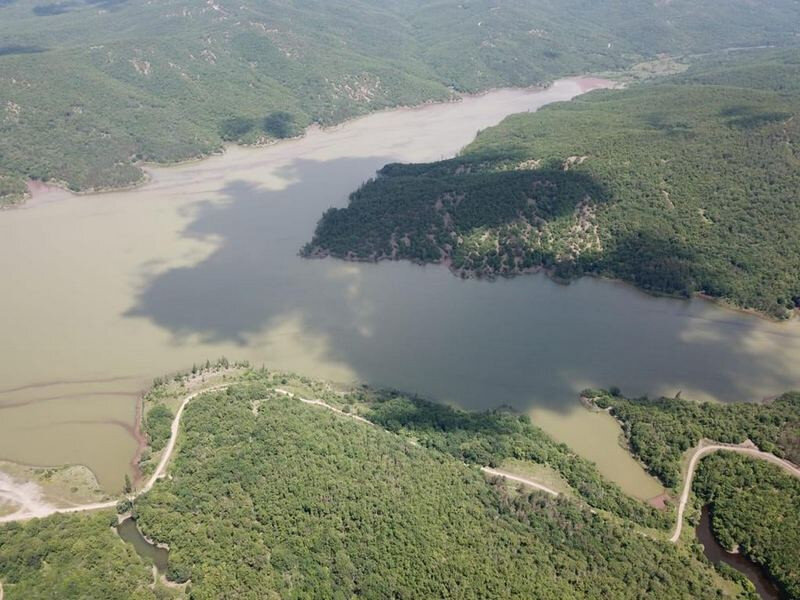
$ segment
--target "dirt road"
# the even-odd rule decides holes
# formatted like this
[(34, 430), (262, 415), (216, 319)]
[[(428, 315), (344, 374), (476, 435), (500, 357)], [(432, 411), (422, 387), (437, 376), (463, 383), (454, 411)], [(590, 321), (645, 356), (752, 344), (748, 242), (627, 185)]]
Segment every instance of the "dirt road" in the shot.
[(779, 466), (793, 476), (800, 478), (800, 470), (797, 466), (774, 455), (760, 450), (751, 442), (737, 445), (717, 443), (709, 440), (702, 440), (690, 458), (679, 503), (676, 526), (670, 541), (674, 543), (679, 539), (682, 531), (685, 509), (691, 490), (692, 482), (698, 461), (704, 456), (717, 451), (724, 450), (744, 454), (768, 461)]

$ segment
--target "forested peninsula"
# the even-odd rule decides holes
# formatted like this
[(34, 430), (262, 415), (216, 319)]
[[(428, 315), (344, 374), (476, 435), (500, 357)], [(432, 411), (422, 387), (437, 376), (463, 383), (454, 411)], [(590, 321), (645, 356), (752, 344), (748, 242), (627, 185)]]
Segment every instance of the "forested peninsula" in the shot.
[(458, 94), (497, 87), (542, 84), (564, 75), (622, 69), (662, 53), (677, 55), (718, 50), (731, 46), (785, 45), (795, 43), (800, 7), (792, 0), (768, 0), (722, 3), (711, 0), (677, 0), (653, 3), (626, 0), (610, 5), (589, 0), (529, 0), (450, 2), (347, 0), (292, 4), (275, 0), (219, 0), (203, 3), (186, 0), (135, 2), (128, 0), (3, 0), (0, 9), (0, 203), (24, 199), (28, 180), (49, 181), (79, 192), (130, 186), (143, 180), (142, 162), (172, 163), (220, 151), (224, 142), (260, 143), (298, 134), (310, 123), (329, 124), (382, 108), (453, 99)]
[(306, 256), (334, 256), (355, 260), (407, 259), (419, 262), (443, 262), (461, 276), (510, 276), (543, 269), (562, 281), (588, 274), (619, 278), (653, 293), (686, 296), (700, 294), (779, 318), (788, 317), (800, 304), (800, 219), (800, 119), (800, 51), (763, 50), (701, 61), (685, 73), (619, 90), (594, 92), (570, 102), (548, 106), (535, 113), (516, 114), (482, 133), (457, 158), (429, 164), (391, 164), (351, 196), (349, 206), (324, 213), (312, 241), (302, 250)]
[[(55, 589), (70, 597), (86, 597), (177, 598), (187, 596), (195, 599), (264, 597), (299, 598), (405, 597), (512, 598), (753, 598), (748, 583), (712, 569), (695, 544), (670, 544), (636, 523), (638, 511), (618, 508), (637, 501), (623, 496), (588, 466), (580, 467), (566, 447), (555, 443), (524, 417), (502, 410), (483, 414), (463, 412), (396, 392), (337, 386), (288, 374), (225, 366), (160, 380), (145, 400), (143, 426), (152, 444), (141, 458), (144, 471), (149, 472), (164, 446), (165, 426), (189, 387), (205, 380), (217, 388), (195, 397), (183, 412), (179, 441), (167, 476), (133, 502), (122, 502), (117, 510), (133, 516), (146, 538), (169, 547), (168, 583), (150, 572), (145, 561), (118, 539), (108, 525), (117, 519), (108, 512), (80, 515), (61, 515), (0, 527), (0, 578), (7, 598), (46, 598)], [(569, 484), (557, 498), (482, 473), (472, 465), (501, 463), (510, 457), (558, 471)], [(290, 394), (320, 399), (324, 407), (301, 401)]]
[[(684, 457), (704, 439), (733, 444), (750, 441), (762, 450), (788, 460), (795, 465), (800, 464), (800, 392), (787, 393), (766, 403), (723, 404), (694, 402), (680, 398), (630, 399), (616, 393), (588, 390), (582, 394), (595, 405), (608, 410), (623, 426), (624, 436), (630, 450), (655, 475), (671, 488), (677, 486), (685, 466)], [(711, 506), (713, 533), (724, 547), (741, 551), (753, 561), (763, 566), (790, 599), (800, 596), (800, 478), (791, 476), (777, 466), (745, 455), (722, 451), (705, 457), (700, 461), (692, 489), (697, 502)]]

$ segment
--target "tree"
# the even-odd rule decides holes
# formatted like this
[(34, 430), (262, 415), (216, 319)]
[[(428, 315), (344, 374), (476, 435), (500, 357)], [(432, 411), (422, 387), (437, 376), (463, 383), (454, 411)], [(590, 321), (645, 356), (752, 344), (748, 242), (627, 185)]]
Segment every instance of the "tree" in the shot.
[(223, 140), (230, 141), (235, 141), (240, 139), (252, 130), (255, 126), (255, 122), (253, 119), (245, 117), (233, 117), (223, 121), (220, 127), (220, 134)]
[(287, 138), (294, 135), (295, 129), (292, 115), (284, 111), (277, 111), (271, 113), (265, 117), (262, 126), (263, 131), (276, 138)]

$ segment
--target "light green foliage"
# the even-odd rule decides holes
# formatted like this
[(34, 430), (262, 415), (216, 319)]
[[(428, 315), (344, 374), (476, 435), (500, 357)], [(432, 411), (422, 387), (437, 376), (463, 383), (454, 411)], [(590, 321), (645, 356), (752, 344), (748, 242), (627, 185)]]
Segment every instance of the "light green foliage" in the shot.
[(402, 258), (425, 262), (446, 259), (461, 275), (511, 275), (542, 266), (563, 280), (589, 273), (624, 279), (653, 292), (687, 296), (699, 292), (782, 318), (800, 302), (800, 205), (796, 200), (800, 182), (800, 93), (781, 79), (797, 71), (798, 52), (741, 54), (739, 62), (705, 63), (667, 82), (644, 84), (622, 91), (596, 92), (570, 102), (547, 106), (534, 114), (518, 114), (483, 132), (456, 159), (425, 165), (390, 165), (352, 196), (349, 208), (327, 211), (305, 253), (344, 256), (351, 252), (360, 259)]
[(0, 169), (0, 206), (7, 204), (13, 204), (22, 200), (26, 193), (26, 186), (23, 178), (17, 174)]
[[(374, 109), (450, 98), (453, 91), (476, 91), (500, 85), (531, 85), (569, 73), (618, 69), (660, 52), (678, 53), (711, 50), (733, 45), (784, 44), (793, 41), (800, 10), (793, 0), (762, 0), (730, 3), (711, 0), (654, 3), (626, 0), (611, 5), (587, 0), (510, 0), (499, 6), (495, 2), (339, 0), (291, 3), (274, 0), (216, 0), (213, 4), (174, 0), (142, 3), (125, 0), (58, 2), (47, 0), (0, 1), (0, 167), (14, 177), (62, 181), (73, 190), (88, 190), (136, 183), (142, 177), (137, 160), (171, 162), (216, 151), (225, 139), (252, 143), (273, 134), (260, 126), (270, 113), (290, 113), (296, 131), (312, 122), (333, 123)], [(232, 118), (254, 126), (231, 136)]]
[[(735, 404), (696, 403), (678, 398), (632, 399), (596, 390), (586, 390), (583, 395), (592, 398), (599, 407), (606, 408), (622, 423), (631, 450), (657, 476), (667, 485), (676, 486), (680, 480), (681, 457), (703, 438), (726, 443), (741, 443), (750, 438), (761, 449), (800, 463), (800, 392), (787, 393), (768, 404), (739, 403)], [(723, 546), (730, 548), (740, 545), (748, 557), (766, 568), (792, 599), (800, 594), (800, 574), (796, 571), (800, 560), (800, 480), (787, 474), (778, 467), (762, 460), (723, 451), (707, 456), (700, 461), (693, 483), (693, 489), (702, 503), (712, 504), (712, 525), (715, 535)]]
[(718, 453), (704, 458), (700, 464), (692, 487), (703, 503), (710, 503), (712, 511), (712, 527), (715, 537), (728, 549), (737, 547), (752, 560), (764, 566), (783, 589), (787, 598), (800, 598), (800, 496), (800, 480), (788, 475), (776, 466), (750, 457), (728, 453)]
[(711, 56), (698, 61), (682, 76), (673, 78), (675, 82), (727, 86), (746, 86), (755, 89), (770, 90), (791, 94), (800, 92), (800, 55), (793, 49), (759, 51), (751, 55), (734, 52)]
[(593, 390), (584, 392), (587, 397), (593, 397), (596, 404), (602, 408), (610, 408), (612, 413), (622, 424), (632, 452), (645, 463), (651, 472), (669, 486), (676, 486), (680, 480), (680, 461), (684, 452), (696, 446), (702, 437), (724, 443), (741, 443), (749, 439), (761, 449), (800, 463), (800, 392), (786, 393), (769, 404), (742, 403), (728, 404), (700, 403), (674, 398), (644, 399), (630, 399)]
[(149, 587), (153, 580), (151, 569), (140, 559), (131, 546), (123, 542), (109, 525), (115, 517), (111, 510), (81, 515), (58, 515), (21, 524), (0, 525), (0, 575), (6, 600), (84, 599), (89, 600), (153, 600), (157, 597)]

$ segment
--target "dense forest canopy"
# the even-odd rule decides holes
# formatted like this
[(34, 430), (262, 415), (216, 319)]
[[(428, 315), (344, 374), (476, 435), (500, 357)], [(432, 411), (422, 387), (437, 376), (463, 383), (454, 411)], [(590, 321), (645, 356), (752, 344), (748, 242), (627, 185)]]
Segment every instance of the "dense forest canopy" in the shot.
[(543, 267), (562, 280), (588, 273), (620, 278), (654, 292), (681, 295), (701, 293), (781, 318), (800, 305), (800, 153), (800, 93), (798, 89), (799, 51), (735, 53), (738, 59), (710, 59), (681, 75), (619, 91), (595, 92), (568, 103), (553, 104), (537, 112), (514, 115), (482, 133), (457, 158), (432, 164), (386, 166), (377, 177), (352, 195), (348, 208), (327, 211), (305, 253), (371, 260), (389, 258), (446, 263), (463, 276), (512, 275)]
[[(761, 449), (800, 464), (800, 392), (787, 393), (765, 404), (747, 403), (728, 404), (698, 403), (678, 398), (634, 399), (595, 390), (588, 390), (583, 393), (601, 408), (608, 408), (621, 423), (631, 452), (668, 486), (677, 486), (681, 479), (684, 455), (703, 439), (736, 444), (751, 440)], [(775, 465), (751, 457), (724, 451), (704, 457), (700, 462), (692, 486), (700, 504), (710, 504), (714, 534), (723, 546), (729, 549), (739, 547), (750, 559), (764, 567), (790, 599), (800, 597), (800, 479), (791, 476)]]
[[(677, 547), (652, 540), (573, 501), (525, 493), (487, 482), (478, 471), (436, 448), (415, 446), (402, 437), (320, 408), (310, 407), (273, 391), (285, 378), (255, 374), (248, 383), (196, 398), (185, 413), (180, 448), (168, 478), (136, 502), (134, 509), (140, 527), (147, 536), (170, 547), (170, 578), (190, 582), (192, 598), (250, 598), (256, 589), (262, 597), (318, 598), (383, 597), (439, 597), (634, 598), (638, 597), (717, 598), (707, 563)], [(341, 400), (350, 404), (361, 395)]]
[[(296, 375), (217, 365), (158, 381), (145, 401), (144, 428), (151, 442), (145, 462), (157, 461), (172, 410), (186, 393), (186, 381), (210, 377), (230, 382), (227, 388), (198, 395), (184, 410), (178, 444), (166, 477), (133, 503), (123, 502), (117, 510), (131, 512), (147, 538), (169, 546), (169, 588), (111, 528), (118, 518), (107, 511), (84, 515), (63, 515), (0, 527), (0, 577), (7, 600), (49, 598), (330, 598), (377, 597), (530, 598), (752, 598), (739, 577), (722, 581), (695, 546), (659, 541), (657, 533), (634, 524), (650, 525), (643, 506), (601, 478), (593, 466), (553, 441), (527, 419), (506, 411), (469, 413), (398, 393), (361, 387), (338, 387)], [(766, 565), (788, 591), (798, 584), (793, 564), (798, 546), (783, 551), (796, 536), (795, 515), (784, 512), (798, 501), (797, 483), (766, 466), (734, 456), (704, 458), (694, 485), (699, 500), (713, 505), (715, 532), (725, 544), (740, 543), (750, 557)], [(496, 464), (510, 458), (547, 465), (561, 473), (571, 491), (556, 498), (483, 476), (473, 465)], [(319, 399), (342, 412), (305, 404), (286, 395), (285, 388)], [(777, 415), (795, 410), (789, 395), (774, 406)], [(765, 503), (770, 523), (756, 523), (752, 518)], [(777, 421), (747, 412), (749, 421)], [(658, 412), (660, 407), (642, 404), (643, 412)]]
[(738, 549), (753, 561), (763, 566), (789, 598), (800, 598), (800, 479), (788, 475), (774, 465), (745, 456), (728, 453), (720, 453), (704, 458), (701, 462), (692, 486), (700, 501), (710, 505), (712, 517), (712, 529), (716, 538), (726, 549)]
[(748, 403), (721, 404), (717, 403), (699, 403), (679, 398), (644, 398), (631, 399), (601, 391), (587, 390), (584, 395), (591, 398), (597, 406), (609, 409), (612, 415), (620, 421), (631, 450), (648, 468), (657, 477), (670, 487), (676, 486), (680, 480), (681, 457), (688, 450), (694, 447), (703, 439), (736, 444), (750, 440), (762, 449), (800, 465), (800, 392), (787, 393), (766, 404)]
[[(618, 69), (659, 53), (686, 54), (730, 47), (795, 43), (800, 7), (792, 0), (674, 0), (670, 2), (559, 0), (455, 1), (341, 0), (289, 3), (276, 0), (219, 0), (202, 4), (188, 0), (74, 0), (6, 0), (0, 4), (0, 198), (19, 199), (25, 191), (25, 178), (58, 181), (77, 191), (133, 184), (143, 177), (137, 161), (177, 161), (218, 150), (224, 140), (251, 142), (294, 134), (312, 122), (331, 123), (375, 109), (451, 98), (454, 91), (476, 91), (503, 85), (528, 85), (548, 81), (560, 75)], [(291, 116), (291, 127), (274, 119), (275, 114)]]
[(604, 479), (592, 462), (578, 455), (565, 445), (557, 443), (526, 416), (503, 410), (470, 412), (397, 393), (363, 390), (346, 396), (344, 401), (358, 408), (361, 415), (384, 428), (407, 436), (421, 445), (453, 456), (469, 464), (495, 467), (510, 459), (525, 461), (547, 466), (558, 472), (564, 479), (589, 506), (607, 511), (624, 519), (648, 527), (665, 529), (672, 524), (672, 513), (660, 513), (654, 508), (625, 495), (617, 485)]
[(122, 542), (111, 527), (117, 516), (112, 510), (82, 515), (59, 515), (22, 524), (0, 525), (0, 580), (6, 600), (72, 599), (137, 600), (155, 600), (159, 597), (150, 589), (153, 579), (150, 567), (139, 558), (132, 547)]

